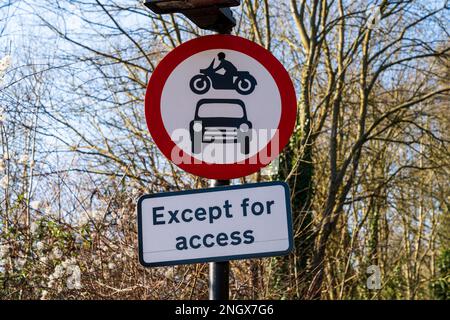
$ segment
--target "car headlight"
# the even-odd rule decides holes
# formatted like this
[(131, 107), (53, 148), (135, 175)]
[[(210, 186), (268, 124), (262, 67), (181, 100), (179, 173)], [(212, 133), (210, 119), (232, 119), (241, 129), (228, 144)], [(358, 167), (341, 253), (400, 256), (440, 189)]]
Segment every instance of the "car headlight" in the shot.
[(203, 131), (202, 130), (202, 124), (199, 122), (195, 122), (193, 126), (193, 130), (197, 132)]
[(246, 132), (250, 129), (249, 128), (248, 124), (244, 123), (242, 123), (239, 128), (240, 131), (245, 133)]

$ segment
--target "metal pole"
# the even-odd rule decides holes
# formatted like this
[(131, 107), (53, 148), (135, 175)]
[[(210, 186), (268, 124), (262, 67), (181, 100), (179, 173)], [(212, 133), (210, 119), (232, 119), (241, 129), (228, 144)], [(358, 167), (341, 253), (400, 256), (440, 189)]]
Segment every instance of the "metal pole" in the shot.
[[(229, 300), (229, 261), (222, 261), (220, 262), (213, 262), (209, 263), (209, 300)], [(230, 184), (230, 180), (211, 180), (211, 186), (214, 187), (221, 186), (225, 186)]]
[[(213, 262), (209, 263), (209, 300), (229, 300), (229, 261), (223, 261), (219, 262)], [(230, 185), (230, 180), (211, 180), (211, 187), (225, 186)], [(221, 34), (231, 34), (231, 30), (222, 30), (217, 33)]]

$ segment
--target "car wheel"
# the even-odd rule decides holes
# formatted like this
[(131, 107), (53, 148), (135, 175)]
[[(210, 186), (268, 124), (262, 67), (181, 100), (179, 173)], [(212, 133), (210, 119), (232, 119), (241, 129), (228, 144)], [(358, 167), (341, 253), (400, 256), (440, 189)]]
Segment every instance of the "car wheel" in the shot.
[(202, 137), (201, 133), (194, 133), (193, 140), (192, 138), (191, 150), (193, 154), (197, 154), (201, 153), (202, 143)]
[(241, 148), (241, 153), (248, 155), (250, 151), (250, 140), (249, 136), (245, 136), (243, 140), (240, 144)]

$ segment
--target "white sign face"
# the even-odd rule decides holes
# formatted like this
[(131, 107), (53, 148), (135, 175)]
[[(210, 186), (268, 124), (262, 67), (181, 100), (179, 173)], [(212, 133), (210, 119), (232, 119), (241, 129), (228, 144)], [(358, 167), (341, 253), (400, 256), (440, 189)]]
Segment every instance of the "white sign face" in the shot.
[(271, 182), (267, 183), (252, 184), (149, 195), (142, 196), (138, 202), (139, 259), (144, 266), (161, 266), (216, 261), (222, 261), (255, 257), (262, 257), (282, 255), (289, 253), (292, 248), (292, 222), (288, 188), (286, 184), (281, 182)]
[[(281, 97), (276, 83), (271, 74), (257, 61), (251, 57), (238, 51), (219, 49), (215, 49), (198, 53), (185, 60), (175, 68), (167, 80), (162, 93), (161, 104), (161, 112), (163, 123), (167, 132), (182, 150), (187, 154), (196, 159), (207, 163), (226, 164), (241, 162), (258, 154), (273, 138), (279, 126), (281, 115)], [(213, 72), (222, 65), (236, 71), (237, 76), (228, 76)], [(199, 139), (195, 139), (195, 122), (199, 129)], [(241, 139), (236, 135), (241, 132), (246, 135)], [(247, 90), (239, 91), (239, 85), (243, 87)], [(242, 145), (248, 142), (248, 146)]]

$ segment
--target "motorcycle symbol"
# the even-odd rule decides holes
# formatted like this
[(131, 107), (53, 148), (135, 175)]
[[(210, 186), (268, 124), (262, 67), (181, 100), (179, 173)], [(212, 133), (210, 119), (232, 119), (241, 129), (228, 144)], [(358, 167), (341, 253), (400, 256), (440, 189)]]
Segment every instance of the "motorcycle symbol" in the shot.
[[(212, 62), (208, 68), (200, 70), (200, 74), (194, 76), (190, 81), (190, 87), (193, 92), (197, 94), (205, 94), (210, 90), (211, 86), (215, 89), (232, 90), (236, 90), (239, 94), (246, 95), (251, 94), (254, 90), (257, 84), (256, 80), (248, 71), (238, 71), (236, 67), (230, 62), (225, 59), (225, 54), (221, 52), (218, 55), (220, 61), (221, 61), (218, 67), (214, 69), (215, 59)], [(226, 70), (223, 75), (216, 72), (221, 69)]]

